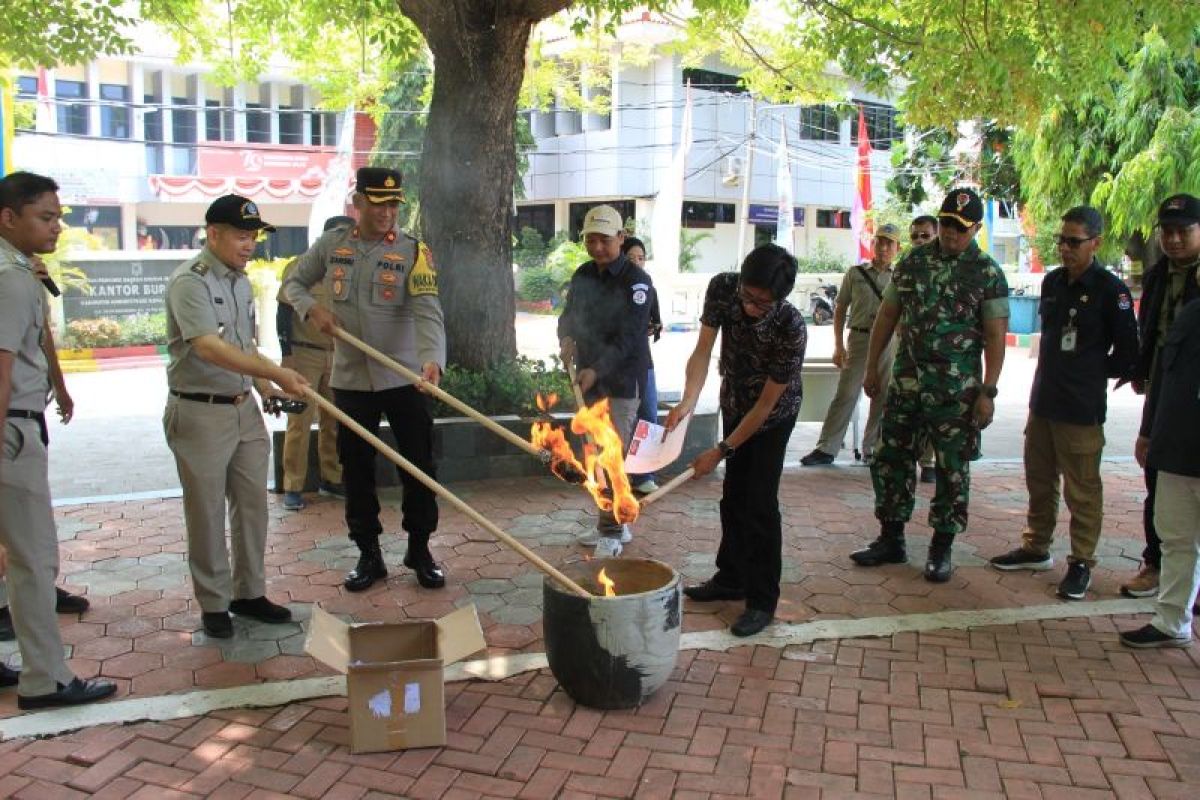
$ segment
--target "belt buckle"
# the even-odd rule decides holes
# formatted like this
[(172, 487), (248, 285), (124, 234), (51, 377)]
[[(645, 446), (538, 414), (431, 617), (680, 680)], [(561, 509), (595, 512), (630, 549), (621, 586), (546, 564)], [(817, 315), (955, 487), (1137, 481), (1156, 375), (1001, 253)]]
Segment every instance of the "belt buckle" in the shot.
[(248, 394), (248, 392), (244, 392), (236, 396), (232, 404), (236, 407), (239, 406), (244, 401)]

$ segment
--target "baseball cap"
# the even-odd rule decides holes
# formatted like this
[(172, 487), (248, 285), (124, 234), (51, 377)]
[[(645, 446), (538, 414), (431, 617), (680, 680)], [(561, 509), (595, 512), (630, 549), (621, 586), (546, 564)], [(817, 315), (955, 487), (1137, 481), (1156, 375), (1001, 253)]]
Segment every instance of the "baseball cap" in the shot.
[(980, 222), (983, 218), (983, 204), (978, 194), (972, 189), (966, 187), (953, 189), (949, 192), (944, 200), (938, 215), (939, 219), (945, 218), (954, 220), (966, 227), (970, 227)]
[(360, 167), (356, 173), (356, 191), (362, 194), (372, 203), (381, 203), (393, 201), (404, 201), (404, 193), (401, 187), (401, 175), (397, 170), (379, 167)]
[(231, 194), (217, 198), (209, 207), (206, 212), (205, 219), (207, 224), (224, 224), (242, 230), (253, 231), (264, 230), (270, 232), (275, 232), (276, 228), (262, 220), (257, 205), (251, 199), (235, 194)]
[(1200, 198), (1187, 194), (1176, 194), (1163, 201), (1158, 210), (1158, 224), (1175, 224), (1188, 225), (1200, 222)]
[(613, 237), (624, 229), (624, 221), (619, 212), (610, 205), (600, 205), (590, 209), (585, 216), (580, 236), (585, 236), (591, 233), (595, 233)]
[(888, 239), (898, 244), (901, 243), (901, 236), (899, 228), (895, 224), (888, 223), (879, 227), (875, 233), (875, 237)]

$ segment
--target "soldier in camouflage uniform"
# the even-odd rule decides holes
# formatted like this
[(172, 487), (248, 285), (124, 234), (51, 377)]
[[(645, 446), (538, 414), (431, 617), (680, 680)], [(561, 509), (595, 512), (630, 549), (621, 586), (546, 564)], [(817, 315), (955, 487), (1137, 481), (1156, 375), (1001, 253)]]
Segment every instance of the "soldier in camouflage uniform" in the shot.
[[(927, 580), (942, 583), (950, 578), (952, 538), (967, 526), (969, 495), (969, 462), (979, 456), (979, 432), (991, 422), (1005, 350), (1008, 313), (1007, 284), (1001, 268), (973, 242), (983, 216), (982, 200), (971, 189), (954, 189), (942, 203), (938, 239), (911, 251), (897, 264), (893, 281), (887, 289), (872, 331), (868, 363), (874, 363), (895, 332), (900, 339), (883, 422), (882, 442), (871, 468), (881, 534), (871, 545), (850, 555), (860, 567), (905, 562), (904, 527), (913, 511), (919, 441), (927, 435), (935, 451), (937, 484), (928, 519), (934, 533), (924, 573)], [(870, 397), (880, 390), (878, 375), (869, 373), (864, 388)]]

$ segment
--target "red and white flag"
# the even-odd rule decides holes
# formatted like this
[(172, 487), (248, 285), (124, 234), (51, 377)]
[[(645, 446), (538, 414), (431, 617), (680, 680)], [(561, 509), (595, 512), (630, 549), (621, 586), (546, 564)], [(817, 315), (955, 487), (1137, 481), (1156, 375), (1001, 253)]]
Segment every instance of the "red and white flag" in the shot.
[(858, 124), (858, 136), (856, 192), (851, 213), (851, 226), (857, 245), (857, 259), (861, 262), (869, 261), (872, 255), (874, 232), (874, 223), (868, 216), (872, 206), (871, 180), (870, 176), (871, 164), (871, 146), (865, 119), (864, 108), (860, 106)]
[(56, 130), (55, 107), (52, 98), (49, 76), (45, 67), (39, 67), (36, 72), (37, 78), (37, 96), (35, 126), (36, 132), (51, 133)]

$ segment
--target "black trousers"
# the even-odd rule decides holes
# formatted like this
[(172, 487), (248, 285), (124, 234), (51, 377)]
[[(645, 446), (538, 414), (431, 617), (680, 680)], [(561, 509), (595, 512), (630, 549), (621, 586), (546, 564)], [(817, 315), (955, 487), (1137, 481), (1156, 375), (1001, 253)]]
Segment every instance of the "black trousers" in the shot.
[[(778, 492), (786, 447), (797, 418), (793, 416), (764, 431), (760, 431), (739, 447), (727, 461), (720, 510), (722, 534), (716, 561), (717, 569), (714, 581), (725, 586), (740, 588), (746, 593), (746, 607), (774, 614), (780, 593), (782, 534)], [(730, 435), (741, 419), (723, 419), (724, 436)]]
[(1161, 542), (1154, 523), (1155, 496), (1157, 480), (1157, 469), (1147, 467), (1144, 471), (1144, 478), (1148, 493), (1143, 505), (1143, 517), (1146, 546), (1143, 551), (1143, 560), (1145, 564), (1156, 569), (1161, 569)]
[[(399, 453), (431, 477), (436, 477), (432, 451), (433, 425), (426, 396), (412, 386), (378, 391), (358, 391), (334, 389), (335, 402), (339, 408), (373, 434), (378, 434), (381, 418), (385, 416), (396, 440)], [(350, 537), (361, 547), (375, 544), (382, 532), (375, 474), (377, 450), (348, 427), (338, 425), (337, 450), (342, 465), (345, 490), (345, 515)], [(397, 468), (403, 487), (402, 528), (409, 533), (409, 548), (425, 548), (432, 533), (438, 526), (438, 507), (434, 493), (407, 473)]]

